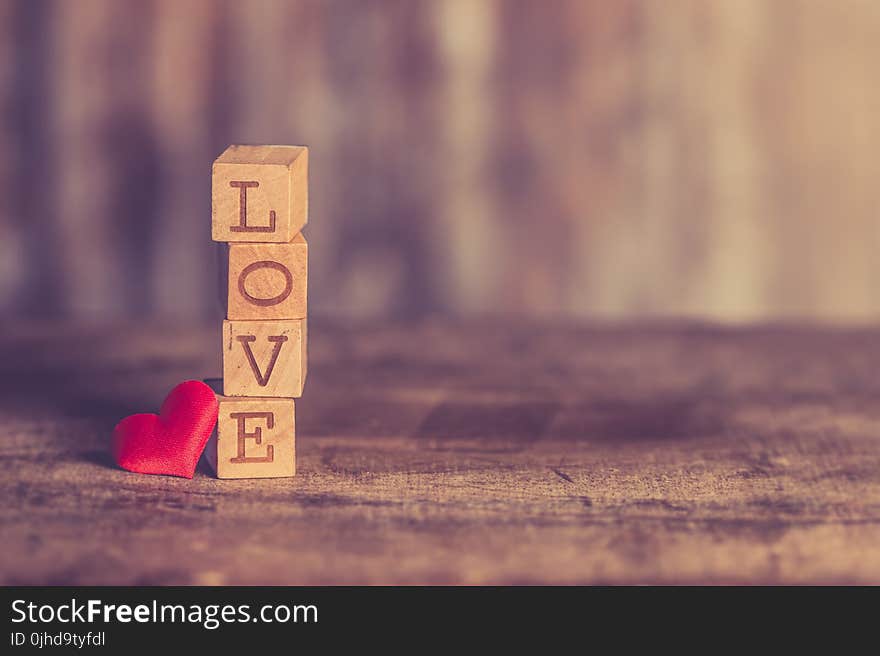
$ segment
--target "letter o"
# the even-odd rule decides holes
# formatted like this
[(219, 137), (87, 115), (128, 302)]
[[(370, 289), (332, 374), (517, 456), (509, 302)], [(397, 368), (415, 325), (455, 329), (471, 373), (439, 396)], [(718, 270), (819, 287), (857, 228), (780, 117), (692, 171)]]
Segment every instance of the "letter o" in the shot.
[[(293, 277), (289, 269), (283, 265), (277, 262), (269, 260), (252, 262), (242, 270), (238, 277), (238, 289), (240, 294), (252, 304), (262, 307), (266, 307), (276, 305), (282, 302), (291, 294), (293, 287)], [(271, 269), (281, 272), (285, 278), (285, 286), (283, 291), (275, 296), (268, 298), (259, 298), (252, 295), (246, 290), (245, 283), (248, 276), (255, 271), (262, 268)]]

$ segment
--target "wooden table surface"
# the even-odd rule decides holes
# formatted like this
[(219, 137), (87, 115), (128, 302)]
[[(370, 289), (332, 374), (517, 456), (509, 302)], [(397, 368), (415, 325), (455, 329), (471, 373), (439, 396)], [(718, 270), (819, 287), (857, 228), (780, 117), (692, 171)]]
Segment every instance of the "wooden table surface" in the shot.
[(107, 452), (113, 424), (131, 412), (155, 411), (167, 391), (180, 380), (208, 375), (219, 370), (219, 327), (10, 325), (0, 328), (1, 583), (6, 584), (669, 583), (880, 583), (880, 331), (868, 329), (761, 327), (736, 329), (694, 324), (588, 325), (495, 321), (454, 323), (436, 320), (409, 325), (358, 325), (314, 321), (310, 327), (310, 377), (297, 410), (298, 475), (295, 479), (219, 481), (202, 468), (193, 480), (131, 474), (114, 468)]

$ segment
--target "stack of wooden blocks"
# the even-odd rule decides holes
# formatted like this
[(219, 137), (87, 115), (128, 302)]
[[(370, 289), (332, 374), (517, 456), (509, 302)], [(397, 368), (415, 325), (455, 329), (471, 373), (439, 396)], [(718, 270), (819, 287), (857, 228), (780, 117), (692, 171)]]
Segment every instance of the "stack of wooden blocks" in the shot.
[(231, 146), (214, 161), (212, 173), (212, 240), (227, 243), (226, 314), (222, 332), (223, 394), (219, 396), (218, 426), (206, 449), (206, 457), (219, 478), (253, 478), (295, 476), (295, 398), (301, 397), (307, 371), (307, 269), (308, 247), (301, 230), (308, 220), (308, 148), (296, 146)]

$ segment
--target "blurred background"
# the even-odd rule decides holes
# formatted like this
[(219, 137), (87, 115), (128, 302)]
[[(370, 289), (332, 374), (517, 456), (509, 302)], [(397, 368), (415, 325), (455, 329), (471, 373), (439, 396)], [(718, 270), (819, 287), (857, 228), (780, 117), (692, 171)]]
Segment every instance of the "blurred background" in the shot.
[(279, 0), (0, 0), (0, 310), (2, 316), (95, 319), (154, 317), (196, 319), (217, 315), (216, 254), (210, 238), (210, 163), (230, 143), (308, 144), (311, 148), (310, 299), (312, 313), (367, 318), (415, 317), (431, 313), (623, 318), (685, 315), (726, 321), (773, 320), (872, 321), (880, 317), (880, 4), (874, 0)]

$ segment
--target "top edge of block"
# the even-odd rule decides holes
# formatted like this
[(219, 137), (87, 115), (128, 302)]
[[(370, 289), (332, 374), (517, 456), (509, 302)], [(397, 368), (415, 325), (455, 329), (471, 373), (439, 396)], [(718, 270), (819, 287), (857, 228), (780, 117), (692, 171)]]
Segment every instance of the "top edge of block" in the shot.
[(277, 247), (297, 245), (303, 245), (308, 246), (308, 242), (305, 237), (302, 231), (298, 231), (290, 241), (278, 241), (274, 242), (262, 241), (245, 242), (239, 241), (232, 241), (224, 240), (222, 243), (228, 244), (229, 248), (238, 248), (242, 249), (258, 247)]
[(215, 161), (215, 163), (226, 164), (290, 165), (302, 155), (308, 155), (308, 147), (296, 145), (230, 145)]
[(229, 396), (214, 392), (218, 402), (234, 402), (238, 403), (245, 402), (255, 402), (263, 404), (280, 403), (288, 403), (294, 407), (296, 404), (297, 398), (284, 396), (271, 397), (263, 396), (258, 397), (250, 396)]
[(223, 394), (223, 378), (207, 378), (202, 381), (213, 390), (218, 401), (233, 401), (278, 402), (283, 402), (288, 401), (295, 404), (296, 399), (293, 397), (273, 397), (227, 396)]

